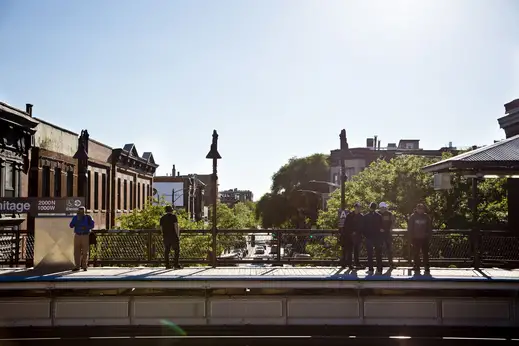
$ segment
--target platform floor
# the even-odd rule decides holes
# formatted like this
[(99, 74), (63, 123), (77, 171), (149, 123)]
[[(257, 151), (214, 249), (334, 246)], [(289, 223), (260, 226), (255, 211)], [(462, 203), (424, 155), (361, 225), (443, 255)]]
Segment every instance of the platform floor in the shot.
[(468, 268), (453, 269), (449, 268), (432, 268), (430, 275), (424, 275), (423, 269), (420, 275), (416, 275), (410, 268), (385, 269), (382, 274), (370, 274), (365, 270), (352, 271), (335, 267), (221, 267), (217, 268), (203, 267), (191, 267), (175, 270), (158, 267), (94, 267), (85, 272), (81, 271), (77, 272), (67, 271), (48, 274), (41, 274), (31, 269), (20, 269), (6, 268), (0, 269), (0, 284), (5, 283), (54, 282), (133, 281), (145, 282), (154, 281), (198, 282), (231, 281), (324, 281), (434, 281), (477, 282), (515, 282), (519, 285), (519, 270), (489, 269), (476, 270)]

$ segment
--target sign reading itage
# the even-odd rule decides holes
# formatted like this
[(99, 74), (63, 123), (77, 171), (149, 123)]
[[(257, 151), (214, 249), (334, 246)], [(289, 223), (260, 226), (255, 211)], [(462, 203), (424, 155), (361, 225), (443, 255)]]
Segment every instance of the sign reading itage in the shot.
[(29, 214), (33, 215), (42, 214), (64, 214), (77, 212), (80, 207), (84, 205), (84, 197), (47, 198), (20, 197), (18, 198), (0, 198), (0, 214)]

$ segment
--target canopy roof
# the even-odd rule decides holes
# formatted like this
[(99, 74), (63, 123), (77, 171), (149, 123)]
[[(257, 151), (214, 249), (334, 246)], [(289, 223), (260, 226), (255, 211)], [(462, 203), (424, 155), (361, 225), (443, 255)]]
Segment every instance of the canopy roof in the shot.
[(454, 172), (479, 173), (490, 174), (519, 174), (519, 134), (510, 138), (470, 151), (430, 165), (423, 168), (425, 172), (435, 173)]

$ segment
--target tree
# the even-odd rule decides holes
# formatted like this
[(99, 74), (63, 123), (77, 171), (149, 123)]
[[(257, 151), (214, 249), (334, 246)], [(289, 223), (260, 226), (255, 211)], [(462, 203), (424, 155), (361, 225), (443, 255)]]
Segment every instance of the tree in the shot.
[[(451, 179), (452, 189), (443, 191), (435, 191), (432, 184), (432, 174), (423, 172), (422, 168), (439, 160), (419, 156), (403, 155), (395, 158), (388, 162), (383, 160), (377, 160), (346, 183), (346, 203), (349, 209), (355, 202), (360, 202), (366, 209), (371, 202), (379, 202), (383, 201), (389, 204), (392, 208), (396, 218), (396, 227), (406, 228), (406, 219), (412, 212), (417, 203), (421, 202), (426, 205), (436, 228), (471, 228), (471, 219), (469, 201), (471, 194), (471, 182), (467, 178), (453, 173)], [(478, 185), (480, 222), (485, 223), (502, 223), (506, 216), (506, 196), (504, 179), (487, 179)], [(332, 194), (328, 204), (328, 210), (320, 213), (318, 223), (321, 228), (337, 229), (338, 210), (340, 205), (340, 196), (338, 190)]]
[[(329, 181), (329, 171), (328, 156), (323, 154), (315, 154), (310, 156), (301, 158), (292, 158), (273, 175), (272, 182), (271, 191), (260, 199), (257, 205), (257, 215), (260, 219), (264, 228), (278, 227), (282, 228), (293, 227), (297, 224), (297, 217), (300, 210), (304, 210), (307, 216), (314, 222), (317, 218), (317, 211), (320, 205), (320, 198), (319, 193), (327, 192), (328, 187), (320, 184), (314, 184), (310, 183), (311, 180), (324, 181)], [(302, 192), (301, 190), (308, 190), (318, 192), (315, 194)]]
[[(143, 256), (136, 255), (136, 253), (146, 254), (149, 250), (147, 246), (150, 246), (156, 260), (162, 260), (162, 252), (163, 244), (161, 235), (158, 231), (160, 218), (164, 213), (165, 200), (153, 200), (140, 210), (135, 210), (131, 213), (125, 214), (118, 219), (121, 230), (150, 230), (150, 232), (127, 232), (111, 237), (106, 237), (109, 243), (105, 242), (101, 249), (105, 249), (103, 257), (114, 257), (114, 254), (127, 253), (129, 258), (137, 256), (144, 260)], [(212, 248), (210, 225), (201, 222), (194, 222), (190, 220), (185, 210), (175, 210), (178, 219), (181, 232), (180, 242), (181, 258), (186, 259), (206, 259), (209, 252)], [(239, 229), (256, 228), (258, 223), (255, 217), (254, 203), (238, 203), (231, 208), (224, 204), (217, 203), (217, 229)], [(217, 252), (221, 253), (226, 249), (246, 246), (245, 233), (225, 233), (218, 236), (217, 241)], [(199, 230), (200, 232), (183, 232), (183, 230)]]

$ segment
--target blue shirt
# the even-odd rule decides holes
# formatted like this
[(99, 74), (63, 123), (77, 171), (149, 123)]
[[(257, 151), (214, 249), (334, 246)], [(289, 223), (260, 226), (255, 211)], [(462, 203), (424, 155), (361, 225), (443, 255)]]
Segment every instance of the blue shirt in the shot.
[(78, 235), (86, 235), (90, 233), (90, 230), (94, 228), (94, 222), (90, 215), (84, 215), (80, 222), (76, 214), (72, 219), (70, 223), (70, 228), (74, 228), (74, 233)]

